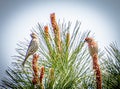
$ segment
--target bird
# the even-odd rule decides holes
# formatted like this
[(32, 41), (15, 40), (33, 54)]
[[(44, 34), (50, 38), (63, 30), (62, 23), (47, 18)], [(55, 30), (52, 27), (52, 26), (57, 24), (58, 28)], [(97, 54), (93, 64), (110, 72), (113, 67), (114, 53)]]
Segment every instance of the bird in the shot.
[(98, 45), (96, 41), (92, 38), (90, 37), (86, 37), (85, 39), (85, 43), (86, 41), (88, 43), (88, 47), (90, 55), (93, 57), (95, 56), (93, 55), (98, 55)]
[(33, 32), (31, 35), (30, 33), (30, 35), (32, 39), (33, 40), (31, 40), (26, 53), (25, 58), (22, 64), (24, 68), (25, 63), (30, 55), (32, 55), (38, 50), (39, 46), (39, 40), (37, 35)]
[(97, 89), (102, 89), (102, 77), (100, 68), (98, 62), (98, 45), (96, 41), (92, 38), (90, 37), (86, 37), (85, 40), (86, 43), (87, 41), (89, 50), (91, 57), (92, 55), (93, 62), (93, 66), (94, 72), (96, 76), (96, 81)]

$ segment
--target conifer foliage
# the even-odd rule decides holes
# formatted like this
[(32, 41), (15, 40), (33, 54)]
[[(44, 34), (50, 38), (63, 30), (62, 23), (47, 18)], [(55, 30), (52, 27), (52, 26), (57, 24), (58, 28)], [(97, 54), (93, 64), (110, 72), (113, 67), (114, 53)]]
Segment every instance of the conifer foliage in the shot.
[[(71, 22), (65, 23), (61, 23), (56, 21), (55, 13), (51, 13), (53, 14), (50, 14), (50, 24), (44, 26), (38, 23), (37, 28), (32, 31), (39, 37), (39, 48), (36, 53), (30, 56), (26, 62), (25, 66), (23, 68), (22, 63), (24, 61), (26, 52), (29, 44), (29, 40), (25, 40), (18, 43), (18, 47), (16, 48), (17, 54), (13, 56), (14, 61), (13, 63), (13, 67), (11, 68), (9, 67), (6, 71), (7, 77), (2, 80), (1, 88), (6, 89), (101, 89), (97, 87), (96, 82), (100, 82), (96, 79), (96, 76), (93, 69), (92, 60), (89, 53), (84, 41), (86, 37), (88, 37), (90, 33), (90, 31), (82, 32), (80, 28), (81, 24), (79, 21), (75, 21), (77, 22), (73, 26)], [(100, 52), (98, 55), (98, 61), (100, 62), (100, 66), (99, 71), (101, 71), (102, 75), (102, 79), (100, 83), (102, 82), (102, 89), (111, 89), (117, 88), (117, 87), (120, 83), (120, 51), (115, 44), (111, 44), (107, 49), (106, 47), (107, 53), (106, 51), (107, 56), (99, 56)]]

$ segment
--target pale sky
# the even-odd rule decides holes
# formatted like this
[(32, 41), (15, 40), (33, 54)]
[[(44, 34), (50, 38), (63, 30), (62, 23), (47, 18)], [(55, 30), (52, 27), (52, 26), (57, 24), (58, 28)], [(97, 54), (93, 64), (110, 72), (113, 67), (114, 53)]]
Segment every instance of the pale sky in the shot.
[(1, 40), (0, 49), (1, 49), (0, 54), (0, 78), (3, 77), (4, 71), (11, 63), (12, 62), (12, 58), (11, 56), (15, 55), (16, 52), (15, 49), (17, 46), (16, 44), (20, 41), (21, 41), (25, 38), (31, 39), (30, 38), (29, 34), (30, 34), (32, 28), (36, 28), (38, 22), (43, 23), (44, 25), (49, 23), (50, 21), (49, 17), (51, 12), (52, 13), (55, 12), (56, 14), (57, 20), (62, 19), (60, 20), (65, 19), (65, 21), (70, 21), (74, 23), (77, 20), (81, 21), (81, 31), (90, 30), (94, 33), (95, 39), (98, 43), (100, 45), (98, 46), (103, 48), (103, 47), (108, 45), (111, 42), (117, 41), (120, 46), (120, 40), (119, 42), (120, 34), (120, 1), (118, 0), (92, 0), (85, 0), (87, 1), (79, 0), (80, 1), (75, 0), (67, 1), (69, 0), (63, 1), (48, 0), (46, 1), (31, 1), (27, 2), (27, 1), (24, 2), (20, 0), (19, 2), (16, 1), (12, 2), (12, 0), (11, 1), (11, 2), (0, 1), (0, 42)]

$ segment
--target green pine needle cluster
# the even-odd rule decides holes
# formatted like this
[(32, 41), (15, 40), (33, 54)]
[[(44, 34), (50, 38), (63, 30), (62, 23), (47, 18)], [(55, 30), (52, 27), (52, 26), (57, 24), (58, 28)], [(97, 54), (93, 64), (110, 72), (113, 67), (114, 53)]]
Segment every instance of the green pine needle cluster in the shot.
[(103, 85), (105, 88), (106, 89), (120, 89), (120, 85), (119, 87), (120, 81), (120, 50), (117, 45), (117, 43), (112, 43), (109, 45), (110, 46), (106, 48), (107, 56), (105, 60), (104, 58), (105, 62), (105, 65), (104, 63), (105, 68), (103, 69), (107, 72), (103, 73)]
[[(44, 30), (44, 26), (38, 24), (36, 29), (32, 30), (38, 35), (39, 39), (39, 44), (40, 42), (38, 53), (40, 57), (39, 58), (38, 62), (40, 67), (43, 66), (45, 67), (45, 73), (44, 77), (43, 82), (44, 89), (96, 89), (96, 82), (94, 72), (92, 69), (92, 60), (89, 54), (87, 47), (84, 42), (84, 39), (89, 36), (90, 32), (91, 31), (87, 31), (82, 33), (80, 28), (81, 24), (78, 20), (75, 24), (74, 27), (70, 22), (66, 23), (59, 23), (60, 32), (61, 38), (61, 44), (62, 50), (60, 53), (58, 50), (55, 42), (55, 38), (52, 26), (50, 24), (49, 27), (49, 31), (50, 37), (49, 43), (45, 35)], [(18, 46), (16, 50), (18, 54), (12, 58), (16, 61), (14, 62), (13, 63), (13, 67), (6, 70), (6, 72), (8, 76), (2, 80), (1, 88), (6, 89), (35, 89), (35, 87), (33, 83), (32, 82), (33, 75), (32, 64), (32, 56), (28, 59), (26, 63), (24, 68), (22, 67), (22, 63), (25, 57), (26, 51), (29, 44), (29, 40), (25, 40), (23, 41), (22, 41), (17, 44)], [(107, 48), (106, 49), (106, 55), (103, 55), (98, 58), (103, 61), (100, 63), (102, 74), (102, 85), (103, 89), (120, 89), (119, 85), (120, 83), (120, 51), (115, 43), (113, 43)], [(51, 67), (54, 71), (54, 76), (51, 78), (54, 80), (50, 80), (50, 71)], [(70, 41), (68, 46), (67, 42), (68, 42), (67, 36), (68, 32), (70, 35)], [(40, 89), (40, 87), (37, 87), (37, 89)]]

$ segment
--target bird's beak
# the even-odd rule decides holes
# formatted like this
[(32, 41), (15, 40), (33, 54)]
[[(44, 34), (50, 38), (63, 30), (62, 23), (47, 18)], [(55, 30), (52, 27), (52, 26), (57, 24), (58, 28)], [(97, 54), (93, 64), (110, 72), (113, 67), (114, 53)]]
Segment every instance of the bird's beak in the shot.
[(86, 42), (86, 40), (83, 41)]
[(32, 34), (29, 35), (32, 36)]

